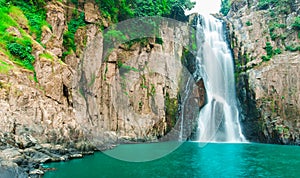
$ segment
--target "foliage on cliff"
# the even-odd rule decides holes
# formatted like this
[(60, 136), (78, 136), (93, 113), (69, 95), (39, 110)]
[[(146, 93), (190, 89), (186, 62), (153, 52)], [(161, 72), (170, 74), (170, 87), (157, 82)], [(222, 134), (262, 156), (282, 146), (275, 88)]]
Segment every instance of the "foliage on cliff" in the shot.
[(100, 8), (100, 10), (104, 16), (108, 17), (114, 22), (115, 22), (127, 19), (132, 17), (151, 16), (165, 16), (167, 17), (171, 15), (172, 9), (190, 9), (196, 4), (188, 0), (146, 0), (148, 1), (140, 0), (114, 0), (110, 1), (102, 0), (95, 0), (98, 5)]
[(220, 13), (221, 13), (226, 16), (228, 13), (230, 9), (231, 5), (230, 0), (221, 0), (221, 6)]
[(67, 25), (68, 25), (68, 30), (64, 33), (63, 40), (63, 45), (66, 49), (67, 51), (63, 53), (63, 58), (68, 54), (72, 51), (70, 50), (76, 51), (75, 36), (75, 34), (78, 29), (79, 28), (85, 26), (86, 24), (84, 20), (84, 14), (83, 12), (79, 13), (78, 10), (75, 10), (72, 15), (72, 17), (70, 21), (69, 21)]
[[(184, 10), (193, 8), (195, 3), (188, 0), (150, 0), (146, 1), (140, 0), (114, 0), (110, 1), (102, 0), (95, 0), (95, 4), (99, 7), (99, 12), (107, 21), (111, 22), (110, 24), (119, 22), (127, 19), (136, 17), (155, 16), (162, 16), (166, 17), (182, 19), (182, 16), (184, 16)], [(80, 2), (76, 0), (72, 0), (71, 3), (75, 4), (76, 8), (73, 12), (71, 19), (68, 23), (68, 29), (64, 35), (64, 44), (65, 50), (63, 54), (63, 59), (72, 51), (76, 52), (76, 46), (74, 38), (75, 33), (77, 29), (86, 25), (84, 13), (79, 13), (78, 6)]]
[[(18, 65), (33, 71), (34, 70), (33, 63), (35, 58), (31, 55), (33, 39), (34, 40), (41, 43), (42, 28), (46, 26), (50, 27), (46, 20), (46, 11), (44, 7), (48, 2), (44, 0), (0, 0), (0, 16), (1, 22), (0, 29), (0, 47), (2, 52)], [(149, 16), (155, 16), (176, 17), (171, 13), (175, 10), (181, 9), (181, 14), (186, 9), (190, 9), (195, 5), (189, 0), (151, 0), (147, 1), (137, 0), (114, 0), (110, 1), (104, 0), (95, 0), (95, 4), (98, 5), (101, 15), (109, 21), (114, 23), (134, 17)], [(72, 50), (76, 52), (76, 46), (74, 36), (77, 29), (86, 25), (84, 14), (78, 10), (78, 0), (72, 0), (67, 2), (75, 4), (76, 8), (74, 9), (72, 17), (68, 24), (68, 29), (64, 35), (64, 43), (65, 51), (63, 57), (70, 53)], [(11, 32), (11, 27), (15, 27), (21, 34), (16, 36), (15, 32)]]
[(0, 51), (16, 64), (29, 70), (34, 71), (33, 63), (35, 59), (32, 54), (32, 48), (33, 40), (40, 42), (41, 38), (41, 34), (43, 26), (49, 26), (45, 19), (46, 19), (46, 13), (43, 7), (44, 2), (38, 1), (32, 1), (28, 2), (24, 0), (24, 1), (15, 1), (0, 0), (0, 18), (1, 22), (0, 27)]
[(236, 64), (237, 95), (242, 107), (243, 120), (241, 120), (244, 126), (245, 135), (249, 136), (249, 140), (257, 140), (263, 142), (286, 144), (294, 144), (299, 137), (299, 130), (298, 125), (299, 98), (296, 81), (299, 75), (299, 52), (300, 48), (299, 25), (299, 1), (295, 0), (259, 0), (255, 1), (243, 0), (231, 0), (231, 8), (226, 18), (230, 22), (231, 38), (232, 46)]
[(298, 33), (298, 39), (300, 36), (300, 32), (299, 23), (298, 18), (299, 20), (299, 15), (295, 17), (292, 18), (292, 24), (287, 24), (288, 20), (284, 20), (282, 19), (287, 19), (287, 17), (294, 13), (295, 8), (294, 5), (295, 2), (288, 0), (260, 0), (257, 6), (259, 10), (268, 10), (269, 12), (270, 17), (273, 19), (269, 21), (269, 33), (271, 40), (275, 42), (279, 47), (283, 48), (283, 50), (291, 51), (295, 51), (299, 50), (300, 52), (300, 44), (296, 40), (292, 41), (287, 37), (294, 34), (294, 33)]

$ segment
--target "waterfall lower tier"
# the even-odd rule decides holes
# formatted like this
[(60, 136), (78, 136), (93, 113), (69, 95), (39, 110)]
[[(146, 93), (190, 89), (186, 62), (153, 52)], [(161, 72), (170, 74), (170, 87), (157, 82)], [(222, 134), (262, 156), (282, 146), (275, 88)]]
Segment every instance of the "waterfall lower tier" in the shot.
[[(239, 120), (239, 113), (236, 99), (235, 88), (234, 74), (233, 59), (229, 48), (226, 42), (223, 22), (209, 15), (203, 16), (204, 15), (198, 17), (197, 32), (197, 42), (198, 48), (197, 59), (197, 69), (204, 82), (207, 94), (207, 104), (202, 109), (199, 114), (198, 123), (198, 141), (203, 142), (215, 141), (216, 142), (239, 142), (246, 141), (241, 131)], [(204, 37), (204, 43), (202, 42)]]

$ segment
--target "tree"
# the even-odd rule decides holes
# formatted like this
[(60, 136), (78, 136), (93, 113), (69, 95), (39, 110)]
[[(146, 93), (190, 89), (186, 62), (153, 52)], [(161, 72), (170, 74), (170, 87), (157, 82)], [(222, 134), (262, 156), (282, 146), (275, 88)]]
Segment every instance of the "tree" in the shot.
[(221, 0), (221, 6), (220, 13), (222, 13), (225, 17), (227, 15), (230, 9), (231, 5), (231, 4), (230, 0)]

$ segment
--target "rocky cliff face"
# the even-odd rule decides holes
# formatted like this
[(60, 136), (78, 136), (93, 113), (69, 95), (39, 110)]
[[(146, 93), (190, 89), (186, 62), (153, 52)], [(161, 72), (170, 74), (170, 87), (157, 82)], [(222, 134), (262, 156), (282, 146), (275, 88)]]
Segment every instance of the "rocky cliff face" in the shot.
[[(4, 171), (18, 173), (19, 169), (13, 167), (19, 165), (23, 166), (28, 173), (43, 174), (37, 170), (31, 170), (39, 167), (39, 162), (63, 160), (75, 157), (82, 157), (81, 153), (93, 150), (96, 145), (98, 149), (106, 149), (111, 145), (119, 142), (136, 141), (154, 141), (166, 135), (173, 127), (173, 135), (162, 140), (178, 138), (179, 128), (178, 122), (180, 115), (179, 110), (189, 73), (182, 63), (183, 47), (176, 42), (180, 41), (185, 44), (189, 42), (187, 24), (174, 28), (167, 25), (159, 31), (162, 39), (148, 38), (143, 42), (135, 42), (130, 45), (124, 44), (117, 47), (107, 56), (107, 60), (103, 60), (103, 47), (104, 43), (102, 30), (98, 27), (100, 23), (105, 29), (110, 24), (109, 20), (104, 19), (98, 11), (98, 7), (91, 1), (85, 3), (79, 2), (78, 9), (84, 12), (86, 25), (77, 29), (74, 38), (77, 50), (66, 53), (63, 36), (67, 29), (69, 20), (76, 6), (51, 0), (47, 5), (47, 20), (52, 28), (44, 27), (42, 34), (41, 44), (34, 42), (33, 47), (35, 73), (21, 68), (11, 62), (8, 56), (1, 52), (1, 58), (13, 66), (9, 71), (0, 73), (0, 144), (1, 150), (0, 159), (13, 161), (13, 163), (2, 162), (1, 165), (14, 165), (11, 170)], [(194, 121), (195, 112), (203, 105), (204, 97), (204, 87), (200, 82), (190, 85), (192, 91), (186, 103), (195, 107), (186, 107), (182, 112), (189, 113), (188, 121), (183, 123), (190, 126)], [(187, 137), (192, 131), (192, 127), (186, 127), (184, 133)], [(14, 28), (14, 33), (19, 34), (19, 30)], [(78, 150), (82, 151), (79, 155)]]
[(300, 134), (299, 126), (300, 122), (299, 113), (300, 109), (299, 98), (299, 56), (299, 29), (295, 28), (295, 24), (296, 18), (299, 18), (299, 1), (295, 1), (272, 3), (263, 6), (262, 1), (247, 0), (249, 1), (233, 1), (231, 9), (226, 18), (229, 26), (231, 44), (236, 63), (237, 91), (244, 115), (243, 124), (245, 134), (249, 140), (272, 143), (289, 144), (299, 144)]

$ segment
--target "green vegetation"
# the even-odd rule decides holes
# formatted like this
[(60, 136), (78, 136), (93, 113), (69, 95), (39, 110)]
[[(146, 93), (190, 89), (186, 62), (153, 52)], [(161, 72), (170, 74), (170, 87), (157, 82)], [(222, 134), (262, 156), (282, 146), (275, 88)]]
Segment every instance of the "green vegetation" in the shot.
[(41, 58), (45, 58), (51, 60), (53, 60), (53, 56), (51, 54), (47, 53), (43, 53), (39, 55)]
[[(64, 60), (66, 56), (73, 53), (74, 52), (76, 52), (75, 35), (76, 32), (79, 28), (87, 26), (86, 25), (84, 12), (80, 12), (80, 14), (77, 9), (74, 9), (72, 15), (71, 20), (68, 22), (67, 27), (68, 25), (68, 30), (64, 32), (63, 39), (63, 45), (65, 49), (65, 50), (62, 55), (62, 60)], [(74, 0), (74, 2), (72, 1), (74, 4), (75, 2)]]
[(267, 51), (267, 56), (268, 56), (272, 57), (273, 55), (273, 47), (272, 47), (270, 42), (267, 42), (265, 47), (266, 53)]
[[(47, 23), (46, 18), (46, 11), (44, 8), (45, 4), (46, 4), (44, 0), (29, 0), (31, 1), (23, 0), (14, 0), (12, 1), (8, 1), (6, 2), (11, 2), (13, 5), (18, 7), (21, 9), (28, 20), (30, 33), (31, 36), (35, 37), (36, 41), (40, 42), (41, 39), (42, 29), (43, 26), (47, 26), (51, 28), (49, 24)], [(18, 10), (15, 8), (11, 8), (11, 10)]]
[(288, 139), (290, 137), (289, 128), (288, 126), (285, 126), (283, 130), (283, 131), (284, 136), (283, 134), (284, 138)]
[(300, 51), (300, 46), (295, 46), (297, 47), (292, 46), (288, 45), (290, 46), (286, 46), (285, 50), (288, 51), (295, 52), (296, 51)]
[(140, 71), (136, 68), (131, 66), (125, 65), (119, 58), (117, 61), (117, 67), (120, 69), (121, 75), (130, 71), (138, 72)]
[(281, 54), (282, 52), (280, 48), (278, 48), (274, 50), (274, 54)]
[(0, 60), (0, 73), (5, 74), (7, 74), (9, 71), (10, 70), (12, 69), (12, 66), (3, 61)]
[(142, 81), (140, 85), (141, 88), (144, 89), (148, 89), (148, 86), (146, 84), (146, 79), (144, 73), (142, 76), (141, 74), (142, 80)]
[(120, 20), (124, 20), (133, 17), (134, 11), (133, 13), (132, 7), (131, 0), (111, 0), (107, 1), (101, 0), (95, 0), (96, 4), (98, 5), (99, 9), (103, 15), (106, 19), (110, 19), (111, 21), (116, 23), (117, 22)]
[[(178, 10), (179, 8), (183, 13), (185, 9), (190, 9), (196, 4), (188, 0), (150, 0), (146, 1), (140, 0), (112, 0), (108, 1), (100, 0), (95, 0), (101, 14), (109, 23), (116, 23), (120, 21), (135, 17), (154, 16), (175, 17), (171, 14), (174, 9)], [(150, 23), (153, 27), (146, 30), (149, 32), (153, 30), (153, 37), (157, 37), (156, 41), (159, 45), (163, 43), (162, 39), (157, 36), (158, 32), (156, 23), (154, 21), (142, 19), (141, 21), (137, 20), (136, 22), (137, 26), (136, 30), (130, 29), (130, 28), (126, 31), (127, 28), (122, 28), (122, 31), (110, 25), (111, 29), (105, 34), (104, 39), (106, 44), (107, 50), (104, 51), (110, 51), (114, 44), (120, 44), (125, 42), (124, 47), (129, 48), (137, 42), (141, 42), (138, 40), (134, 40), (127, 42), (125, 41), (128, 39), (133, 39), (140, 38), (139, 33), (141, 28), (144, 28), (146, 25), (148, 28)], [(78, 15), (78, 11), (76, 8), (73, 13), (72, 17), (68, 25), (68, 31), (64, 35), (64, 44), (65, 50), (63, 53), (63, 59), (68, 55), (72, 53), (71, 50), (76, 51), (76, 45), (74, 39), (74, 34), (76, 33), (77, 29), (86, 25), (86, 23), (84, 20), (84, 13)], [(78, 0), (70, 0), (78, 9)], [(101, 25), (102, 29), (105, 27)]]
[(225, 17), (227, 15), (231, 7), (231, 3), (230, 0), (221, 0), (221, 6), (220, 13), (222, 13)]
[[(278, 47), (279, 46), (285, 46), (285, 50), (294, 52), (295, 51), (299, 51), (300, 47), (299, 43), (294, 44), (289, 41), (285, 40), (292, 34), (297, 33), (298, 35), (299, 40), (300, 38), (300, 17), (299, 15), (293, 19), (293, 23), (291, 24), (292, 30), (289, 28), (287, 28), (287, 24), (282, 20), (282, 17), (286, 17), (286, 16), (294, 11), (292, 1), (288, 0), (259, 0), (258, 7), (258, 9), (263, 10), (269, 9), (270, 16), (272, 17), (272, 20), (270, 20), (268, 25), (269, 27), (269, 33), (271, 40), (275, 41)], [(273, 55), (279, 54), (281, 53), (281, 49), (271, 50), (271, 46), (267, 43), (265, 48), (267, 52), (267, 55), (262, 57), (264, 61), (268, 61)]]
[(9, 4), (2, 0), (0, 3), (1, 4), (0, 11), (0, 22), (1, 20), (0, 29), (0, 45), (1, 51), (17, 64), (29, 70), (34, 71), (33, 63), (35, 59), (32, 54), (32, 41), (25, 32), (19, 25), (17, 21), (22, 21), (26, 26), (27, 20), (22, 12), (19, 7), (13, 6)]
[(283, 137), (287, 139), (290, 137), (289, 128), (288, 126), (280, 125), (275, 125), (277, 126), (273, 129), (278, 133), (280, 137)]
[(104, 35), (104, 39), (106, 44), (117, 43), (117, 42), (122, 43), (126, 41), (127, 39), (127, 38), (121, 31), (117, 30), (111, 30), (107, 31)]
[[(33, 79), (37, 82), (33, 65), (35, 58), (32, 54), (32, 47), (33, 41), (29, 35), (31, 35), (36, 41), (40, 42), (43, 27), (46, 26), (50, 27), (46, 20), (46, 12), (44, 8), (45, 2), (42, 0), (34, 0), (30, 1), (20, 0), (14, 0), (10, 1), (6, 0), (0, 0), (0, 50), (11, 60), (16, 64), (34, 72)], [(0, 72), (6, 72), (13, 67), (2, 61), (1, 62)], [(29, 34), (28, 34), (21, 28), (29, 29)]]
[(172, 9), (174, 9), (179, 8), (184, 10), (187, 9), (191, 9), (194, 5), (196, 3), (194, 3), (189, 0), (146, 0), (148, 1), (140, 0), (113, 0), (107, 1), (99, 0), (95, 0), (96, 4), (98, 5), (99, 9), (106, 19), (110, 19), (114, 23), (134, 17), (153, 16), (165, 16), (167, 17), (171, 15)]
[(151, 84), (151, 87), (149, 92), (148, 93), (149, 96), (154, 96), (156, 93), (156, 89), (154, 85), (155, 84)]
[(21, 65), (22, 66), (30, 70), (34, 71), (33, 63), (35, 59), (33, 55), (31, 54), (32, 50), (31, 43), (28, 39), (28, 41), (24, 41), (26, 42), (25, 44), (21, 44), (16, 42), (10, 43), (7, 46), (7, 48), (11, 54), (15, 57), (15, 61)]
[(272, 5), (273, 3), (273, 1), (276, 1), (274, 0), (263, 0), (259, 0), (258, 7), (260, 10), (264, 10), (269, 8), (271, 4), (271, 1), (272, 1)]
[(95, 83), (96, 77), (95, 73), (92, 73), (91, 78), (91, 80), (88, 85), (90, 87)]
[(281, 54), (282, 53), (280, 48), (278, 48), (274, 50), (273, 51), (273, 47), (270, 42), (267, 42), (265, 47), (264, 49), (266, 50), (267, 54), (266, 56), (262, 56), (262, 60), (265, 61), (269, 61), (273, 56), (277, 54)]
[(284, 29), (287, 27), (285, 24), (281, 24), (276, 22), (271, 22), (269, 25), (269, 30), (270, 36), (273, 41), (279, 37), (281, 37), (282, 40), (284, 37), (284, 36), (276, 34), (277, 33), (274, 33), (275, 30), (279, 28)]
[(67, 25), (68, 25), (68, 31), (65, 32), (63, 38), (63, 44), (67, 51), (64, 52), (63, 57), (71, 53), (71, 50), (76, 51), (75, 36), (75, 34), (78, 28), (85, 26), (86, 24), (84, 20), (84, 14), (83, 12), (79, 13), (78, 12), (77, 10), (74, 10), (71, 20), (69, 21)]
[(248, 26), (251, 26), (253, 24), (249, 21), (248, 20), (245, 24)]
[[(17, 64), (30, 70), (34, 71), (33, 65), (34, 57), (32, 54), (32, 46), (33, 42), (29, 35), (33, 37), (37, 42), (41, 42), (42, 29), (46, 26), (50, 28), (52, 27), (46, 22), (46, 13), (45, 6), (47, 1), (43, 0), (0, 0), (0, 47), (1, 51)], [(109, 1), (99, 0), (95, 0), (95, 1), (99, 8), (101, 14), (105, 17), (108, 22), (116, 22), (128, 19), (134, 17), (150, 16), (155, 15), (169, 17), (174, 9), (178, 8), (183, 10), (190, 9), (195, 5), (189, 0), (151, 0), (147, 1), (137, 0), (113, 0)], [(68, 29), (64, 34), (63, 39), (63, 45), (65, 49), (62, 58), (76, 51), (75, 34), (78, 29), (86, 26), (84, 13), (77, 10), (79, 4), (78, 0), (70, 0), (74, 4), (76, 8), (72, 13), (71, 20), (67, 23)], [(116, 29), (108, 32), (109, 39), (126, 40), (126, 36)], [(139, 70), (129, 66), (123, 65), (121, 68), (128, 70), (138, 71)], [(51, 60), (53, 57), (49, 54), (41, 54), (40, 56)], [(161, 38), (157, 37), (155, 41), (160, 44), (164, 43)], [(18, 30), (10, 30), (8, 33), (7, 28), (15, 27)], [(26, 33), (22, 28), (27, 29), (28, 27), (29, 34)], [(134, 44), (136, 41), (133, 41), (130, 45)], [(19, 32), (21, 34), (15, 34)]]
[(269, 9), (270, 17), (271, 15), (272, 19), (269, 23), (269, 32), (270, 36), (273, 41), (277, 40), (277, 42), (280, 42), (276, 39), (278, 39), (282, 40), (282, 43), (285, 44), (284, 40), (286, 39), (287, 35), (286, 33), (280, 34), (282, 30), (280, 31), (276, 31), (276, 29), (280, 28), (288, 32), (287, 25), (285, 24), (279, 23), (280, 20), (282, 22), (279, 17), (282, 16), (288, 15), (289, 14), (293, 11), (292, 9), (292, 5), (290, 0), (259, 0), (258, 7), (258, 9), (262, 10), (266, 10)]
[(165, 14), (170, 14), (171, 8), (167, 3), (167, 1), (166, 0), (162, 0), (161, 3), (158, 3), (154, 0), (142, 1), (136, 1), (135, 8), (134, 6), (135, 10), (134, 15), (139, 17), (146, 16), (161, 16)]
[(131, 71), (138, 72), (140, 71), (136, 68), (131, 66), (125, 65), (124, 64), (120, 67), (123, 69), (127, 72)]
[(158, 39), (156, 36), (155, 41), (156, 44), (161, 44), (162, 46), (163, 42), (163, 39), (159, 37)]
[(176, 122), (178, 115), (177, 117), (179, 105), (178, 100), (177, 98), (170, 98), (169, 93), (166, 93), (165, 100), (165, 108), (167, 124), (167, 132), (168, 132), (175, 126)]
[[(275, 11), (282, 14), (287, 14), (291, 12), (290, 5), (290, 1), (288, 0), (259, 0), (258, 7), (259, 10), (263, 10), (272, 9), (273, 7), (273, 11)], [(272, 15), (275, 16), (275, 14)]]
[(266, 56), (262, 56), (263, 61), (269, 61), (273, 56), (277, 54), (281, 54), (282, 53), (280, 48), (278, 48), (274, 50), (273, 49), (273, 48), (270, 42), (267, 42), (265, 47), (263, 48), (266, 50), (267, 54)]
[[(295, 19), (292, 25), (292, 27), (296, 30), (300, 31), (300, 16), (298, 15)], [(299, 36), (299, 33), (298, 34)]]
[(134, 10), (134, 15), (138, 17), (147, 16), (166, 16), (168, 17), (171, 13), (172, 9), (179, 7), (185, 10), (186, 9), (191, 9), (194, 5), (195, 4), (188, 0), (150, 0), (146, 1), (140, 0), (135, 0), (137, 1), (133, 4)]
[(138, 106), (139, 104), (139, 111), (143, 110), (142, 109), (143, 103), (143, 101), (139, 101)]

